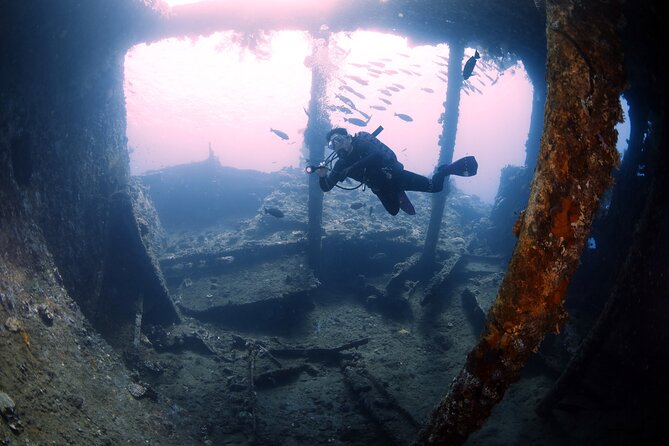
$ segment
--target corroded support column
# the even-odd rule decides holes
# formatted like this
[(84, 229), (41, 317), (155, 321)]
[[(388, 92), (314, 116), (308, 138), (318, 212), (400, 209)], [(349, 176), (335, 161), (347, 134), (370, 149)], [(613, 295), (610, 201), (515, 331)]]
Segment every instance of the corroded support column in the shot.
[[(448, 79), (446, 100), (444, 104), (444, 116), (441, 134), (439, 138), (440, 151), (438, 165), (449, 164), (453, 161), (453, 156), (459, 118), (459, 110), (462, 82), (462, 61), (464, 54), (464, 46), (462, 42), (457, 40), (449, 43)], [(445, 201), (450, 191), (450, 181), (447, 177), (442, 192), (432, 195), (432, 208), (423, 251), (421, 261), (424, 266), (430, 266), (434, 261), (445, 205)]]
[[(326, 94), (328, 79), (328, 68), (330, 64), (328, 47), (329, 41), (329, 36), (327, 33), (319, 38), (314, 38), (313, 52), (310, 58), (310, 63), (312, 70), (311, 98), (309, 103), (307, 127), (305, 131), (305, 148), (308, 152), (307, 158), (313, 163), (324, 159), (325, 134), (330, 128), (329, 117), (325, 108)], [(320, 268), (323, 202), (323, 193), (320, 188), (317, 173), (308, 176), (308, 225), (307, 234), (308, 244), (307, 253), (309, 264), (317, 276)]]
[(527, 208), (516, 226), (519, 237), (507, 272), (480, 339), (468, 356), (464, 367), (451, 385), (450, 391), (433, 413), (427, 425), (419, 435), (418, 444), (462, 444), (470, 434), (481, 426), (509, 386), (519, 378), (520, 372), (532, 352), (537, 350), (546, 333), (558, 332), (565, 319), (563, 303), (570, 279), (575, 270), (601, 196), (612, 182), (612, 171), (619, 161), (616, 145), (615, 124), (622, 119), (619, 98), (624, 84), (621, 41), (615, 27), (620, 23), (620, 2), (578, 2), (571, 0), (547, 1), (548, 89), (540, 154)]

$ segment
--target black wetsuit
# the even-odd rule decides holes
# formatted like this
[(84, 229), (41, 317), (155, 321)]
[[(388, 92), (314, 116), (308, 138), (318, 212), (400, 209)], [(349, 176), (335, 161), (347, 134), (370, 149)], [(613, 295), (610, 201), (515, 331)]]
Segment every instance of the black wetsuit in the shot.
[(375, 137), (366, 132), (361, 132), (352, 137), (352, 149), (350, 153), (340, 156), (328, 176), (319, 178), (320, 188), (325, 192), (329, 191), (339, 182), (344, 180), (348, 177), (366, 184), (380, 200), (386, 210), (392, 215), (396, 215), (400, 208), (400, 191), (414, 191), (436, 193), (442, 190), (445, 176), (445, 172), (438, 172), (430, 179), (426, 177), (404, 169), (403, 165), (398, 161), (393, 151)]

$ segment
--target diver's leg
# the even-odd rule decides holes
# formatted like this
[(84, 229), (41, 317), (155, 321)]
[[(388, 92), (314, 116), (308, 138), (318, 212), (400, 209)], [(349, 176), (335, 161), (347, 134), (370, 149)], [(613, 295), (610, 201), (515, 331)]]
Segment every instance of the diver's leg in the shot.
[(398, 214), (400, 207), (399, 198), (396, 190), (380, 190), (378, 191), (373, 191), (377, 196), (388, 213), (394, 216)]
[(398, 184), (399, 183), (401, 189), (406, 191), (429, 192), (436, 192), (440, 191), (443, 184), (443, 177), (439, 185), (439, 189), (435, 190), (434, 178), (431, 180), (424, 176), (405, 170), (399, 174)]

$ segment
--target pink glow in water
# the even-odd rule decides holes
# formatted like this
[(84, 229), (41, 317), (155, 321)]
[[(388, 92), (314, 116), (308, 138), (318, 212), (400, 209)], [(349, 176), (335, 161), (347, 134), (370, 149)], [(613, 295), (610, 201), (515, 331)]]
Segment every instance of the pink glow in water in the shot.
[[(269, 172), (289, 166), (303, 167), (303, 133), (307, 123), (306, 109), (310, 100), (311, 70), (304, 64), (313, 44), (305, 33), (285, 31), (272, 34), (264, 59), (240, 48), (229, 31), (196, 40), (171, 39), (149, 45), (138, 45), (127, 53), (125, 65), (125, 84), (128, 119), (127, 126), (132, 172), (136, 174), (176, 164), (205, 159), (210, 146), (223, 165)], [(332, 105), (343, 105), (335, 93), (350, 98), (359, 110), (371, 116), (367, 127), (361, 128), (346, 122), (344, 118), (361, 115), (332, 112), (332, 124), (346, 126), (350, 131), (373, 130), (381, 124), (385, 129), (379, 137), (396, 152), (406, 168), (424, 174), (431, 173), (438, 158), (438, 138), (441, 131), (440, 117), (445, 99), (446, 83), (439, 79), (449, 52), (445, 45), (409, 47), (407, 39), (392, 35), (358, 31), (354, 33), (333, 35), (330, 45), (331, 58), (337, 68), (332, 74), (328, 102)], [(523, 165), (533, 91), (522, 67), (516, 66), (499, 73), (480, 64), (469, 82), (481, 91), (462, 93), (455, 158), (471, 154), (479, 159), (479, 173), (475, 178), (456, 179), (456, 186), (491, 203), (496, 192), (501, 167), (508, 164)], [(284, 132), (290, 137), (285, 141), (270, 131), (271, 127)], [(366, 98), (360, 98), (343, 89), (344, 82)], [(400, 84), (389, 96), (378, 91)], [(414, 121), (404, 122), (395, 113), (410, 115)], [(381, 98), (391, 101), (392, 105), (382, 103)], [(368, 82), (362, 86), (355, 78)], [(371, 106), (386, 106), (383, 111)]]

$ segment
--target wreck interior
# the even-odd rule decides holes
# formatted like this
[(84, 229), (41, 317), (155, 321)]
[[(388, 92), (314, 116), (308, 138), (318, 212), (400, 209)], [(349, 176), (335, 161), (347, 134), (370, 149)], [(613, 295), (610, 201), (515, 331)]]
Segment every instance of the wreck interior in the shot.
[[(666, 7), (658, 2), (498, 1), (340, 1), (327, 12), (328, 31), (378, 30), (407, 36), (416, 43), (447, 43), (455, 54), (472, 44), (501, 59), (521, 59), (535, 90), (524, 166), (504, 169), (495, 205), (490, 210), (464, 200), (455, 189), (438, 201), (420, 200), (433, 214), (416, 219), (408, 232), (401, 222), (367, 227), (363, 234), (323, 216), (323, 197), (315, 182), (271, 175), (254, 178), (265, 204), (296, 202), (298, 217), (277, 223), (257, 215), (240, 230), (222, 234), (178, 232), (188, 219), (202, 223), (197, 204), (224, 202), (226, 195), (214, 190), (195, 198), (184, 193), (183, 175), (232, 183), (244, 175), (209, 160), (141, 179), (130, 177), (122, 65), (127, 50), (139, 42), (239, 28), (245, 31), (299, 28), (323, 39), (323, 17), (306, 6), (288, 17), (260, 9), (238, 14), (211, 0), (168, 10), (161, 1), (0, 1), (0, 170), (0, 400), (2, 444), (509, 444), (497, 438), (500, 428), (515, 443), (649, 444), (666, 437), (669, 300), (667, 216), (669, 155), (663, 136), (666, 118)], [(305, 136), (305, 148), (317, 159), (328, 117), (313, 100)], [(629, 103), (630, 134), (623, 159), (618, 159), (616, 125), (622, 118), (620, 95)], [(413, 350), (404, 360), (393, 360), (373, 339), (389, 334), (388, 348)], [(212, 304), (212, 296), (269, 295), (281, 298)], [(435, 310), (411, 333), (406, 321), (426, 307)], [(440, 226), (467, 226), (483, 219), (490, 223), (439, 237)], [(440, 162), (452, 155), (452, 135), (445, 124)], [(363, 325), (366, 337), (340, 337), (322, 338)], [(514, 385), (519, 380), (536, 382), (531, 400)], [(387, 253), (370, 263), (349, 254), (358, 251)], [(320, 388), (337, 388), (342, 380), (346, 385), (332, 401), (318, 393)], [(315, 67), (311, 89), (315, 98), (326, 81)], [(470, 340), (458, 346), (444, 333), (461, 329)], [(457, 304), (438, 301), (446, 292), (458, 295)], [(356, 305), (338, 308), (339, 291)], [(462, 284), (475, 276), (481, 295)], [(314, 310), (329, 309), (335, 316), (319, 320)], [(597, 237), (597, 250), (584, 249), (591, 234)], [(287, 426), (272, 420), (272, 416), (289, 418)], [(446, 103), (458, 108), (449, 91)], [(323, 251), (346, 257), (320, 257)], [(254, 240), (240, 244), (240, 233)], [(225, 280), (235, 270), (235, 282)]]

